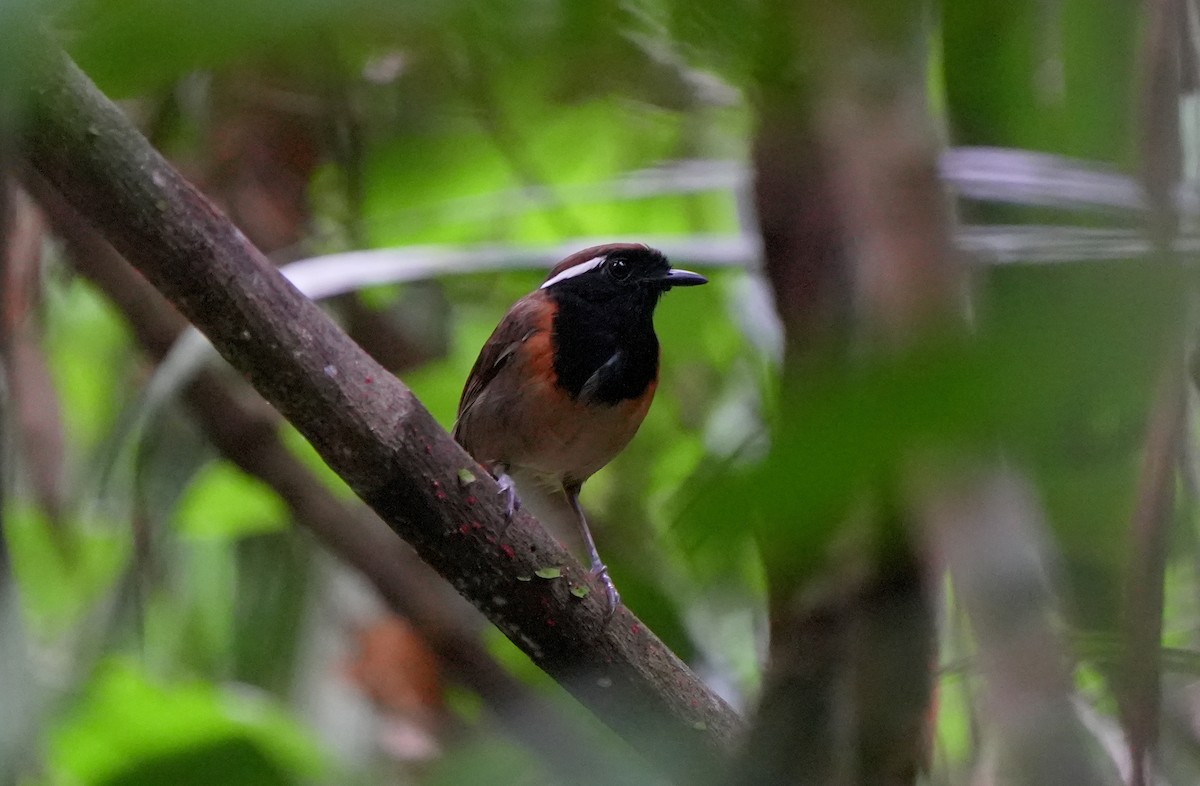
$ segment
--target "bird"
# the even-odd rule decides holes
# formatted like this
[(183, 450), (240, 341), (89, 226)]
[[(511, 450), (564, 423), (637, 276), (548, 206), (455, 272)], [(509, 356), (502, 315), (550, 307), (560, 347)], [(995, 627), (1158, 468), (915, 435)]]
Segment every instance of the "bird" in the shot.
[(613, 615), (621, 599), (598, 552), (578, 498), (583, 484), (625, 448), (645, 418), (658, 386), (660, 347), (652, 320), (657, 303), (669, 289), (708, 283), (703, 275), (672, 267), (664, 253), (640, 243), (609, 243), (578, 250), (553, 267), (539, 288), (519, 300), (508, 310), (482, 348), (465, 382), (453, 430), (454, 439), (498, 482), (508, 521), (522, 505), (544, 523), (574, 521), (590, 559), (592, 577), (602, 583), (607, 599), (606, 619)]

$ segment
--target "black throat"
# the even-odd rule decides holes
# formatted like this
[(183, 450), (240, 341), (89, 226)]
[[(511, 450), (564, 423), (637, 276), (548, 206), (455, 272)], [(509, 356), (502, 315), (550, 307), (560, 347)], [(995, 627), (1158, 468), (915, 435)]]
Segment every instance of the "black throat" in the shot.
[(571, 292), (558, 293), (555, 299), (558, 307), (554, 321), (554, 366), (558, 384), (574, 399), (611, 406), (641, 396), (658, 376), (659, 344), (653, 328), (653, 311), (660, 293), (647, 289), (605, 302), (596, 302)]

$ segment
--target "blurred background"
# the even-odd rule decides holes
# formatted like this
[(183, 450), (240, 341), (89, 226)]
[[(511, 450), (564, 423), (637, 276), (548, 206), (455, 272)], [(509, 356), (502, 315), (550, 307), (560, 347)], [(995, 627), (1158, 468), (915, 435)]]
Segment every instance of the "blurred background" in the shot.
[[(369, 565), (338, 539), (378, 524), (292, 429), (250, 392), (20, 157), (22, 52), (47, 29), (164, 154), (449, 428), (467, 372), (498, 318), (566, 253), (605, 239), (646, 241), (713, 284), (664, 299), (655, 318), (665, 360), (657, 400), (632, 446), (587, 485), (582, 498), (623, 601), (756, 727), (749, 749), (790, 739), (759, 705), (782, 639), (828, 602), (861, 622), (882, 608), (896, 637), (851, 634), (840, 646), (894, 681), (923, 687), (908, 739), (927, 783), (1194, 783), (1200, 780), (1200, 554), (1193, 390), (1185, 364), (1194, 344), (1192, 228), (1200, 211), (1194, 4), (1037, 0), (852, 3), (848, 20), (816, 3), (775, 0), (518, 0), (500, 5), (450, 0), (8, 0), (0, 9), (0, 161), (8, 162), (2, 225), (3, 505), (0, 520), (0, 784), (538, 784), (663, 782), (661, 771), (630, 751), (395, 541)], [(568, 728), (586, 756), (537, 744), (525, 712)], [(885, 242), (915, 204), (914, 246)]]

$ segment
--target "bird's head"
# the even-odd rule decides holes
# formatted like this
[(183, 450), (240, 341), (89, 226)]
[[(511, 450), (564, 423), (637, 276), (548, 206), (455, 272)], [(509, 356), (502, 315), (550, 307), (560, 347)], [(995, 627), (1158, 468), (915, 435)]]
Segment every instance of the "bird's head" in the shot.
[(706, 283), (707, 279), (699, 274), (671, 267), (666, 257), (659, 251), (642, 244), (614, 243), (587, 248), (569, 256), (553, 268), (541, 288), (556, 296), (571, 296), (594, 302), (619, 300), (655, 303), (661, 294), (675, 286), (693, 286)]

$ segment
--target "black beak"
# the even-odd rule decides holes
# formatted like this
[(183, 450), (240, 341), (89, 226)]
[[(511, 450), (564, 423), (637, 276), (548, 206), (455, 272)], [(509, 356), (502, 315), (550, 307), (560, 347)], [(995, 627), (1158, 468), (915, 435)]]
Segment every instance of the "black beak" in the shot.
[(702, 275), (689, 271), (681, 269), (671, 269), (660, 280), (661, 285), (665, 288), (669, 288), (679, 286), (695, 286), (708, 283), (708, 279)]

